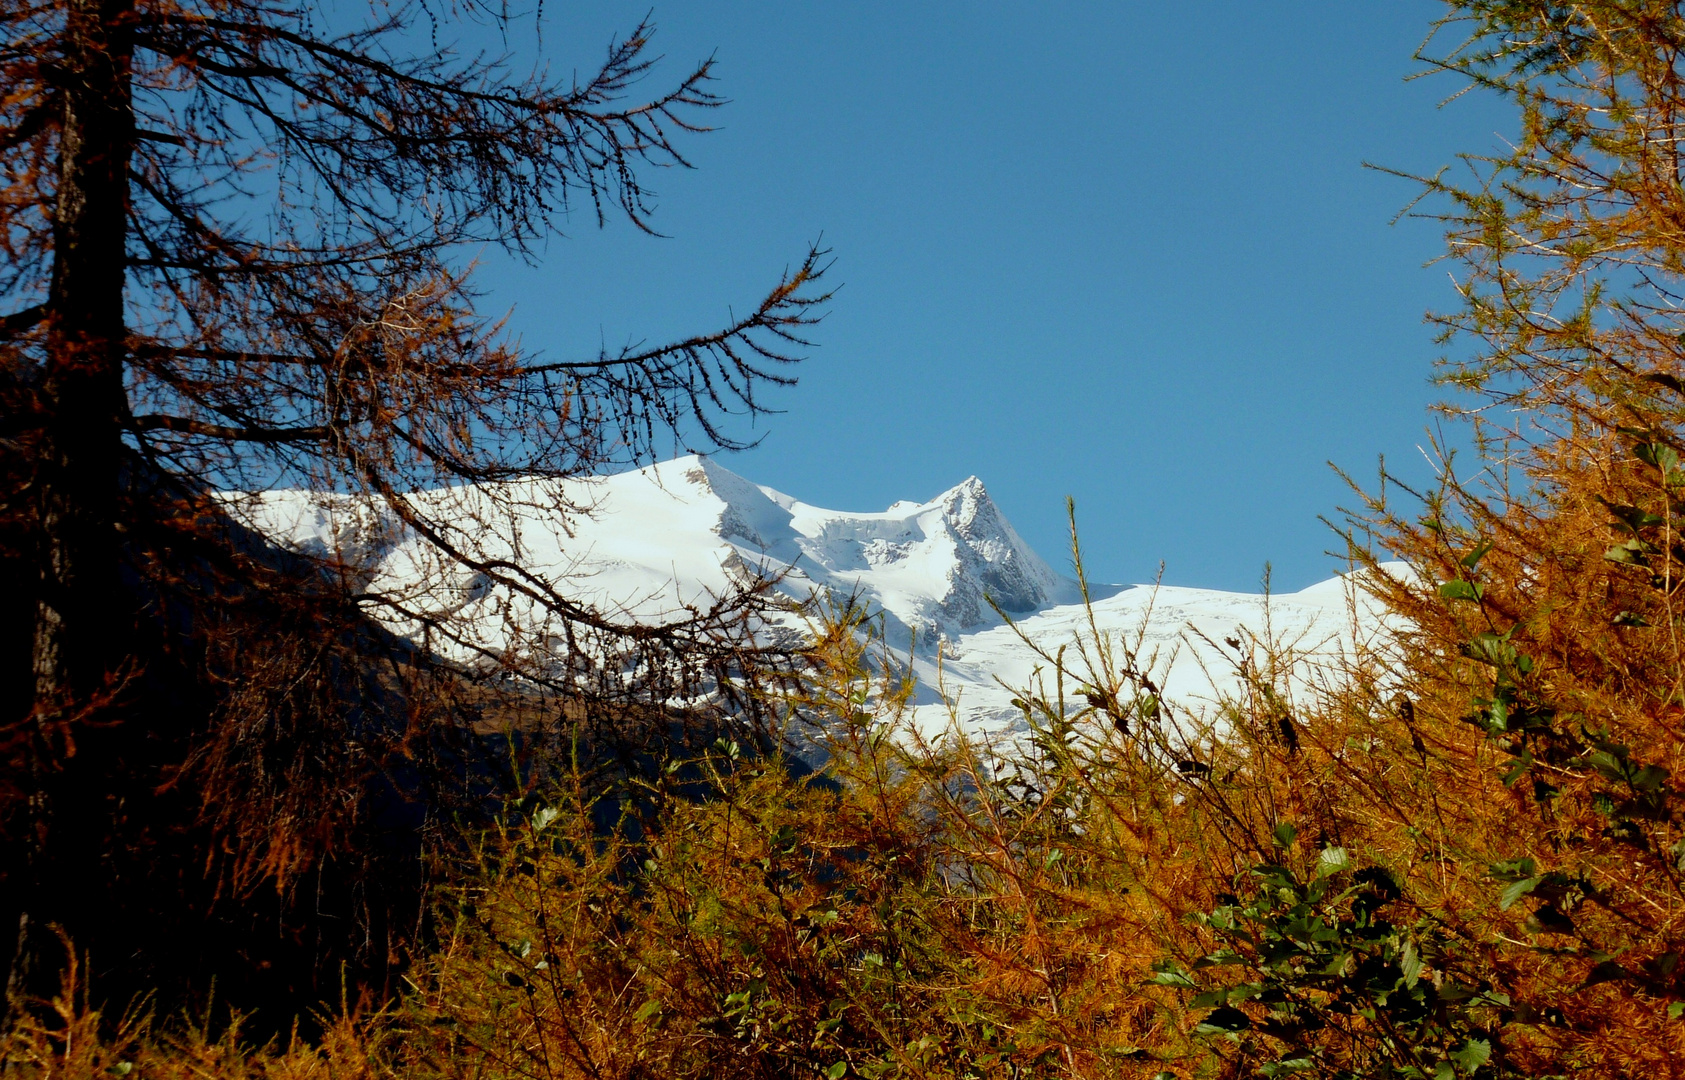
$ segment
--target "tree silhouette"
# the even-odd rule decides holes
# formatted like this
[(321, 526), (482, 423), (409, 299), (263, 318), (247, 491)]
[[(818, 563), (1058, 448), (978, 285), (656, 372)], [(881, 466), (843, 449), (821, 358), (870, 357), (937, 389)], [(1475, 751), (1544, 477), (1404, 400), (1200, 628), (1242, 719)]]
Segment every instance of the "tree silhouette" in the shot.
[[(0, 530), (27, 586), (7, 601), (31, 631), (17, 647), (7, 729), (5, 917), (20, 926), (9, 985), (14, 999), (38, 985), (44, 921), (71, 922), (78, 877), (125, 853), (173, 851), (208, 879), (206, 904), (249, 896), (263, 882), (287, 891), (349, 842), (368, 800), (330, 795), (383, 771), (368, 761), (414, 760), (417, 670), (480, 679), (471, 712), (489, 707), (488, 670), (519, 671), (521, 687), (572, 693), (608, 669), (644, 673), (628, 700), (692, 660), (743, 665), (741, 624), (754, 602), (735, 596), (650, 627), (597, 607), (479, 542), (509, 498), (538, 513), (578, 511), (560, 480), (650, 456), (666, 438), (708, 449), (738, 446), (731, 419), (764, 411), (760, 388), (787, 383), (822, 293), (823, 253), (814, 248), (745, 317), (682, 341), (565, 361), (534, 357), (477, 312), (462, 250), (487, 243), (526, 257), (576, 209), (650, 228), (643, 168), (686, 164), (674, 138), (705, 130), (699, 119), (717, 104), (708, 60), (661, 94), (631, 97), (652, 66), (647, 22), (611, 45), (601, 67), (584, 80), (518, 72), (509, 58), (437, 44), (444, 33), (513, 25), (508, 11), (423, 1), (373, 4), (358, 18), (267, 0), (49, 0), (0, 10), (0, 287), (6, 489)], [(368, 588), (339, 551), (282, 557), (242, 525), (228, 492), (285, 485), (366, 506), (457, 570), (548, 619), (554, 633), (524, 650), (490, 648), (442, 614)], [(399, 645), (380, 623), (398, 622), (455, 651)], [(475, 489), (473, 509), (414, 491)], [(608, 664), (617, 648), (667, 658)], [(387, 732), (385, 755), (368, 750), (374, 727)], [(366, 671), (369, 648), (386, 656), (383, 672)], [(176, 817), (147, 818), (172, 798)]]

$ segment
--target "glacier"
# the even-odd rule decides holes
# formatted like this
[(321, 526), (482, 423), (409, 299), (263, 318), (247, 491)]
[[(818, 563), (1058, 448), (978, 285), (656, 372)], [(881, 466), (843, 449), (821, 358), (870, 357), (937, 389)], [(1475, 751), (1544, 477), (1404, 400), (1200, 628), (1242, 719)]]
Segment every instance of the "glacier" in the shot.
[[(1379, 604), (1348, 574), (1293, 593), (1249, 594), (1148, 584), (1088, 586), (1088, 604), (1077, 581), (1057, 571), (1024, 542), (975, 476), (923, 502), (901, 501), (878, 513), (823, 509), (746, 479), (707, 457), (687, 456), (626, 472), (560, 482), (514, 481), (489, 489), (461, 486), (406, 495), (418, 516), (441, 524), (437, 538), (484, 560), (508, 562), (597, 611), (648, 622), (681, 619), (757, 576), (773, 578), (776, 589), (797, 602), (819, 595), (854, 596), (878, 614), (887, 644), (899, 652), (919, 679), (913, 722), (929, 736), (956, 722), (973, 736), (1011, 735), (1024, 729), (1014, 692), (1044, 676), (1047, 663), (1030, 642), (1049, 654), (1097, 633), (1128, 644), (1150, 668), (1163, 696), (1195, 711), (1236, 687), (1238, 659), (1266, 641), (1282, 659), (1285, 692), (1312, 692), (1326, 662), (1375, 645), (1389, 630)], [(279, 489), (228, 497), (235, 514), (276, 541), (347, 566), (357, 587), (397, 600), (382, 616), (400, 632), (416, 635), (429, 616), (448, 615), (466, 630), (466, 645), (488, 656), (510, 646), (510, 636), (552, 633), (555, 615), (462, 569), (388, 510), (345, 497)], [(802, 627), (801, 616), (787, 612), (784, 633)]]

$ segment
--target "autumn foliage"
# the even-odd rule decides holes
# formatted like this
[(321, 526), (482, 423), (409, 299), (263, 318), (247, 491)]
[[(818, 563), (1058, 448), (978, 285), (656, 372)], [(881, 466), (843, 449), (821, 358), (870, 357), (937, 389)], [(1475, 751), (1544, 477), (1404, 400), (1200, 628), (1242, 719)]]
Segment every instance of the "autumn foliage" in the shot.
[(1144, 635), (1083, 634), (1076, 642), (1044, 642), (1042, 678), (1017, 697), (1031, 736), (1006, 747), (912, 726), (907, 672), (850, 607), (817, 611), (798, 679), (752, 689), (763, 712), (826, 753), (817, 770), (767, 744), (722, 737), (602, 772), (561, 745), (489, 819), (468, 823), (438, 848), (428, 950), (407, 967), (396, 999), (326, 1008), (321, 1039), (242, 1049), (158, 1011), (100, 1017), (78, 982), (12, 1033), (6, 1061), (29, 1076), (202, 1066), (196, 1074), (590, 1077), (1403, 1077), (1673, 1077), (1685, 1074), (1685, 649), (1682, 645), (1685, 489), (1685, 197), (1679, 148), (1685, 135), (1685, 14), (1655, 0), (1454, 0), (1420, 56), (1432, 69), (1515, 103), (1521, 125), (1511, 150), (1426, 179), (1418, 211), (1443, 224), (1461, 305), (1442, 314), (1447, 413), (1471, 435), (1472, 452), (1442, 454), (1436, 486), (1416, 491), (1383, 470), (1342, 519), (1354, 586), (1384, 600), (1389, 622), (1335, 664), (1263, 635), (1224, 643), (1240, 689), (1202, 713), (1163, 699)]

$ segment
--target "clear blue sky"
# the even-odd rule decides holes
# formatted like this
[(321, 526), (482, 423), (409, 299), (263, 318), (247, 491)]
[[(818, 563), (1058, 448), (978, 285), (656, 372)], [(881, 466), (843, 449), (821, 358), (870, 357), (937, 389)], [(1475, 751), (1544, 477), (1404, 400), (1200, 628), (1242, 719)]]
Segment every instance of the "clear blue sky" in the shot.
[[(1370, 477), (1378, 454), (1420, 478), (1434, 345), (1422, 314), (1454, 300), (1432, 223), (1388, 221), (1414, 194), (1408, 183), (1361, 168), (1364, 159), (1428, 173), (1463, 151), (1491, 149), (1516, 124), (1505, 106), (1473, 95), (1439, 108), (1456, 85), (1441, 76), (1407, 83), (1412, 53), (1440, 6), (1427, 0), (1291, 2), (925, 3), (658, 0), (659, 87), (711, 53), (730, 105), (713, 115), (721, 130), (685, 143), (698, 169), (655, 174), (662, 239), (581, 218), (534, 269), (487, 265), (488, 307), (514, 306), (512, 325), (528, 344), (556, 357), (709, 329), (754, 300), (822, 233), (842, 288), (796, 389), (780, 394), (760, 448), (721, 460), (735, 471), (819, 505), (862, 511), (929, 496), (976, 473), (1023, 535), (1056, 566), (1066, 563), (1063, 496), (1075, 496), (1092, 576), (1101, 581), (1149, 581), (1162, 560), (1169, 583), (1251, 590), (1269, 560), (1278, 590), (1300, 588), (1328, 575), (1334, 538), (1320, 522), (1346, 495), (1326, 461)], [(611, 34), (633, 26), (646, 2), (548, 3), (543, 19), (546, 52), (561, 68), (593, 66)]]

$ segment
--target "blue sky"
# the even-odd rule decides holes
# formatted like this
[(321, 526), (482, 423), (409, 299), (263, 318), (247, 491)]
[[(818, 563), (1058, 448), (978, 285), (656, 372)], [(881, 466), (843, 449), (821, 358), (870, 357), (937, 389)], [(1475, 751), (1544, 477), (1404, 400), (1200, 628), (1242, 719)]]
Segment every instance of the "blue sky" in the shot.
[[(1515, 122), (1501, 103), (1471, 95), (1439, 107), (1457, 87), (1443, 76), (1407, 82), (1413, 52), (1441, 7), (1427, 0), (1132, 3), (836, 3), (664, 0), (656, 6), (659, 87), (711, 53), (730, 105), (713, 116), (720, 130), (684, 144), (697, 168), (657, 173), (659, 239), (582, 216), (533, 269), (487, 260), (488, 308), (514, 307), (511, 324), (527, 345), (557, 357), (710, 329), (763, 293), (818, 235), (834, 250), (839, 294), (797, 388), (779, 394), (761, 446), (722, 462), (752, 479), (833, 509), (871, 510), (932, 495), (976, 473), (1027, 540), (1057, 566), (1066, 563), (1063, 497), (1075, 496), (1090, 572), (1099, 581), (1150, 581), (1162, 560), (1167, 583), (1253, 590), (1267, 560), (1278, 590), (1296, 589), (1328, 576), (1335, 537), (1319, 522), (1346, 494), (1327, 461), (1369, 478), (1381, 453), (1406, 476), (1421, 477), (1434, 345), (1422, 314), (1455, 300), (1431, 222), (1388, 222), (1415, 194), (1408, 183), (1362, 168), (1365, 160), (1423, 173), (1496, 145)], [(551, 0), (543, 24), (546, 53), (560, 68), (593, 66), (611, 34), (632, 27), (648, 5), (607, 0), (564, 8)]]

